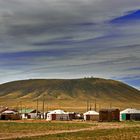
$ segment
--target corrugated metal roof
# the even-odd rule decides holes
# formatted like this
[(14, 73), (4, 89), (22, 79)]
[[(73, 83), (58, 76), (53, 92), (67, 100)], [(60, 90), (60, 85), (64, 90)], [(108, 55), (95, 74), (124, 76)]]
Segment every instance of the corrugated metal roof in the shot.
[(134, 114), (137, 113), (135, 114), (140, 113), (140, 110), (129, 108), (126, 109), (120, 112), (120, 114)]
[(30, 113), (34, 111), (36, 109), (23, 109), (18, 111), (20, 112), (18, 113)]

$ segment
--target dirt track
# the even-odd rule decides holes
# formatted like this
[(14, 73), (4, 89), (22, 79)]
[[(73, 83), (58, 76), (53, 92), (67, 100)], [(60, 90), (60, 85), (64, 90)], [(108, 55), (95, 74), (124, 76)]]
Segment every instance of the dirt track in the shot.
[(88, 128), (77, 129), (73, 130), (60, 130), (62, 131), (58, 130), (52, 131), (53, 130), (45, 132), (29, 133), (24, 133), (26, 134), (22, 133), (17, 133), (19, 134), (15, 133), (11, 133), (3, 134), (1, 132), (0, 136), (1, 134), (2, 138), (0, 138), (0, 140), (11, 139), (22, 138), (27, 137), (42, 136), (53, 134), (67, 133), (76, 132), (90, 130), (105, 129), (112, 129), (128, 127), (134, 127), (134, 125), (129, 126), (125, 124), (113, 123), (91, 123), (94, 124), (98, 124), (93, 126), (92, 126)]

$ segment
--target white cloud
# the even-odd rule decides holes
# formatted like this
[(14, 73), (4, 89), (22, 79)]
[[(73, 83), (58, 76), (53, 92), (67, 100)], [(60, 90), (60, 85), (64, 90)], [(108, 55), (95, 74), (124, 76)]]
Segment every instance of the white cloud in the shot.
[[(1, 81), (13, 80), (21, 78), (43, 77), (65, 77), (69, 72), (69, 77), (82, 77), (82, 75), (92, 75), (109, 78), (114, 76), (133, 75), (140, 75), (138, 71), (131, 70), (131, 71), (125, 69), (127, 69), (135, 67), (140, 64), (140, 48), (139, 46), (140, 42), (139, 38), (140, 34), (140, 24), (137, 22), (124, 24), (118, 25), (120, 26), (110, 24), (108, 21), (112, 20), (112, 19), (123, 15), (130, 11), (140, 9), (140, 2), (137, 0), (75, 0), (6, 0), (0, 0), (0, 57), (3, 62), (0, 62), (0, 71), (5, 74), (8, 78), (2, 77)], [(17, 53), (17, 59), (13, 56), (2, 56), (5, 55), (21, 52), (42, 51), (49, 51), (53, 51), (52, 55), (48, 55), (24, 56), (27, 58), (20, 59)], [(57, 56), (57, 50), (59, 50), (65, 53)], [(8, 57), (9, 60), (5, 58)]]

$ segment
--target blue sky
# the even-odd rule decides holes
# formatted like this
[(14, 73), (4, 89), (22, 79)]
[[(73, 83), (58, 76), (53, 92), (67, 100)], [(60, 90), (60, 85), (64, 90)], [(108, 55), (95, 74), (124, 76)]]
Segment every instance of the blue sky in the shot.
[(74, 78), (91, 77), (89, 76), (120, 80), (133, 86), (140, 89), (140, 1), (136, 0), (116, 0), (118, 1), (110, 0), (0, 0), (0, 83), (23, 79), (46, 78)]

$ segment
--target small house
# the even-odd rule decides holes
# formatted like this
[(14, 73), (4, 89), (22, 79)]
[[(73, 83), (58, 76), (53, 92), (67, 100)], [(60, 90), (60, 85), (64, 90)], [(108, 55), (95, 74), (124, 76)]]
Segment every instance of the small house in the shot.
[(18, 111), (17, 111), (13, 109), (7, 109), (1, 113), (1, 120), (17, 120), (21, 119), (20, 115), (19, 115)]
[(120, 120), (120, 110), (118, 109), (101, 109), (99, 112), (99, 121), (104, 122), (118, 121)]
[(69, 119), (71, 120), (76, 119), (76, 113), (74, 112), (67, 112), (69, 115)]
[(90, 120), (94, 121), (98, 121), (99, 119), (99, 113), (95, 111), (89, 111), (85, 113), (84, 114), (84, 120), (86, 121)]
[(19, 111), (20, 114), (22, 119), (34, 119), (39, 118), (39, 116), (40, 112), (35, 109), (23, 109)]
[(75, 116), (76, 119), (82, 119), (80, 120), (84, 119), (83, 113), (76, 113)]
[(47, 115), (47, 119), (48, 121), (57, 120), (69, 120), (69, 114), (65, 112), (62, 110), (53, 110), (55, 111), (50, 111)]
[(140, 110), (129, 108), (127, 109), (126, 109), (120, 112), (120, 121), (133, 120), (140, 121)]

